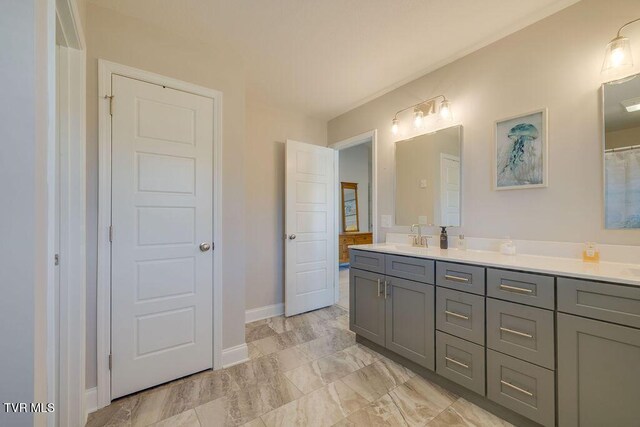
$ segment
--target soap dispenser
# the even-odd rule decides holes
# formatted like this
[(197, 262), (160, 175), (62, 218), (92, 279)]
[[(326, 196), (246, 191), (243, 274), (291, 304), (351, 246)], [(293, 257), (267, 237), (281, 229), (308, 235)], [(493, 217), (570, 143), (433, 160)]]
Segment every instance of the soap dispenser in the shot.
[(447, 232), (446, 230), (447, 226), (441, 226), (442, 232), (441, 230), (440, 239), (440, 249), (448, 249), (448, 237)]

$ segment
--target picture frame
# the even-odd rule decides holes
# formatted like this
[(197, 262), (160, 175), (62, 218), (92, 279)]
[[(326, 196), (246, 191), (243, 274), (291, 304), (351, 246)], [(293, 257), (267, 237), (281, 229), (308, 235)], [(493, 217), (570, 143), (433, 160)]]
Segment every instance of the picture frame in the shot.
[(537, 110), (497, 120), (494, 124), (493, 176), (493, 187), (495, 191), (508, 190), (542, 188), (548, 187), (548, 113), (546, 108)]

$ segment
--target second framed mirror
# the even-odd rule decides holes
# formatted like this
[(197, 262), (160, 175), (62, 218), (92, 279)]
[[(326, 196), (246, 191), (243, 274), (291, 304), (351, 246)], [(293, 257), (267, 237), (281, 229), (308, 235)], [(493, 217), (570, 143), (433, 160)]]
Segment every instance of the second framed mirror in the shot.
[(358, 184), (349, 182), (341, 182), (342, 206), (343, 232), (359, 232), (358, 206), (358, 197), (357, 193), (358, 189)]

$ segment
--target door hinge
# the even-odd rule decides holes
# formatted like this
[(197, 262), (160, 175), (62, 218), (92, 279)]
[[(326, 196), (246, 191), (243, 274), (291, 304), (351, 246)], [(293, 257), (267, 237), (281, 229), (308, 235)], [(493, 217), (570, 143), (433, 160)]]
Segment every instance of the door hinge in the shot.
[(55, 254), (54, 257), (54, 265), (57, 266), (59, 265), (59, 261), (60, 257), (59, 254)]
[(109, 370), (112, 370), (112, 354), (109, 354), (108, 359), (108, 366)]
[(105, 99), (108, 99), (109, 101), (109, 114), (112, 115), (113, 115), (113, 100), (114, 96), (112, 95), (105, 95)]
[(109, 232), (108, 230), (109, 236), (109, 242), (112, 242), (113, 240), (113, 227), (111, 224), (109, 227)]

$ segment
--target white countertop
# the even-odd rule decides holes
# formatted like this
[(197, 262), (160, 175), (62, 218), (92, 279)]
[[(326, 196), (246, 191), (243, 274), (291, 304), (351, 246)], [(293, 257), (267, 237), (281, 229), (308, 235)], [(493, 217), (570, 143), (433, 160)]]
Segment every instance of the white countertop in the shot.
[(413, 247), (409, 245), (385, 243), (349, 246), (354, 249), (446, 261), (459, 262), (493, 267), (513, 269), (547, 274), (640, 286), (640, 264), (635, 264), (608, 262), (588, 263), (578, 259), (524, 254), (506, 255), (494, 251), (446, 249)]

